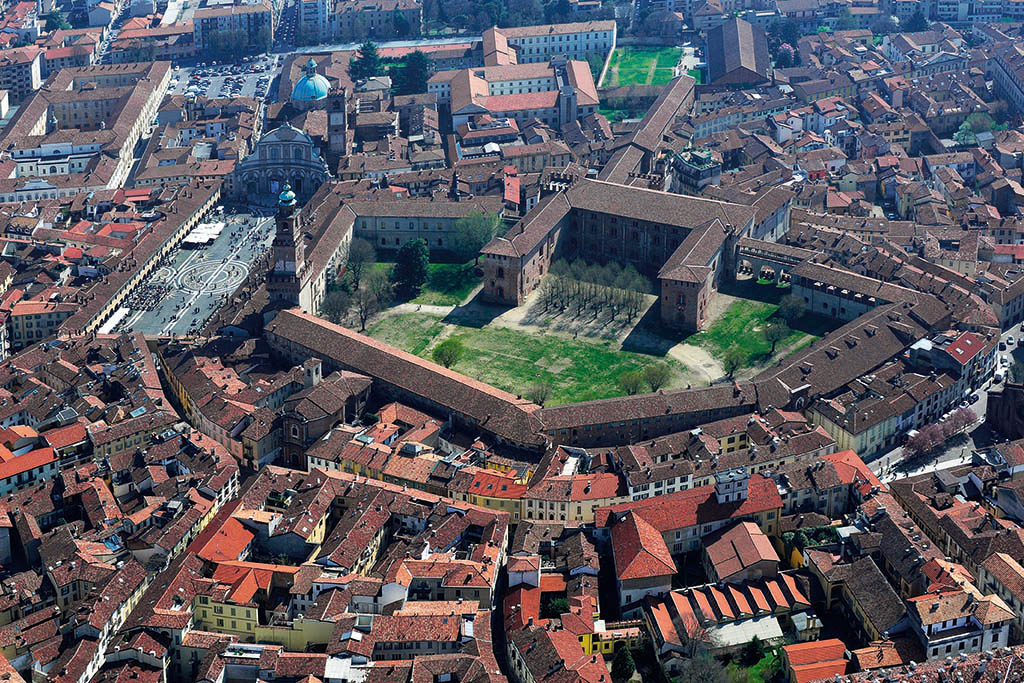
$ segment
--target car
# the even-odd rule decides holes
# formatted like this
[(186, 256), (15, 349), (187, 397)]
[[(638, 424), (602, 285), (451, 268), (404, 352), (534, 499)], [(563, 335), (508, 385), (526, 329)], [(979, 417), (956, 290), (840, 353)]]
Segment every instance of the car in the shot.
[(970, 395), (968, 399), (971, 404), (976, 403), (979, 399), (979, 394), (975, 392)]
[(1006, 367), (1010, 365), (1010, 361), (1008, 356), (1004, 355), (1000, 357), (1000, 365), (1004, 367)]
[(970, 404), (967, 400), (962, 400), (964, 401), (961, 401), (958, 407), (961, 409), (965, 409), (969, 408)]
[(1013, 335), (1009, 335), (1006, 340), (1007, 344), (1011, 346), (1015, 344), (1015, 339)]
[(1003, 351), (1007, 349), (1007, 345), (1005, 341), (1000, 341), (998, 347), (1000, 351)]

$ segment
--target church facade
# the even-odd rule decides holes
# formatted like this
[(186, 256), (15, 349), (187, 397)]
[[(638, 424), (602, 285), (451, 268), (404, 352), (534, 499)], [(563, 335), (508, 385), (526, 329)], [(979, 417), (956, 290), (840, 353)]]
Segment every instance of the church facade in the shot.
[(227, 181), (227, 194), (232, 200), (258, 202), (261, 198), (277, 196), (287, 183), (300, 204), (304, 203), (327, 181), (332, 177), (318, 147), (307, 134), (288, 123), (265, 134), (255, 146), (253, 152), (237, 165)]

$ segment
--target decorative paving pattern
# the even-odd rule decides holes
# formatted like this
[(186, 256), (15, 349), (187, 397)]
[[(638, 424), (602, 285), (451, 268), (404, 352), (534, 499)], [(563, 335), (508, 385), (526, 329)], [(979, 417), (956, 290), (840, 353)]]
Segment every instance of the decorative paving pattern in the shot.
[(215, 261), (203, 261), (189, 265), (178, 273), (174, 280), (175, 285), (183, 291), (208, 294), (220, 294), (234, 291), (245, 279), (249, 273), (248, 265), (243, 262), (235, 260), (231, 260), (226, 263)]

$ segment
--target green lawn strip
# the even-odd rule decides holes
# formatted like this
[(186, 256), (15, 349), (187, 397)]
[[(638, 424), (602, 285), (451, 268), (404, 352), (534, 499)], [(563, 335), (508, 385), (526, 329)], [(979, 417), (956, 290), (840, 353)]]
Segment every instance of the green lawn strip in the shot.
[[(604, 398), (620, 395), (617, 379), (624, 372), (638, 370), (653, 362), (666, 362), (678, 375), (686, 368), (677, 361), (638, 353), (621, 351), (614, 345), (575, 340), (559, 336), (498, 327), (473, 328), (457, 327), (448, 338), (460, 339), (467, 352), (453, 369), (513, 393), (522, 395), (533, 382), (547, 382), (553, 389), (548, 405)], [(426, 358), (430, 357), (434, 339), (440, 334), (444, 325), (439, 317), (412, 313), (385, 318), (370, 326), (369, 335)]]
[[(776, 655), (769, 650), (762, 659), (752, 666), (748, 667), (741, 665), (734, 661), (729, 663), (727, 667), (727, 671), (732, 679), (744, 681), (744, 683), (764, 683), (772, 678), (777, 660)], [(747, 670), (747, 674), (743, 676), (742, 671), (745, 667)]]
[(667, 48), (657, 54), (656, 59), (657, 68), (673, 68), (677, 65), (682, 54), (682, 50), (678, 48)]
[(688, 74), (696, 80), (696, 84), (698, 85), (702, 84), (703, 80), (703, 74), (702, 70), (698, 69), (688, 69)]
[[(722, 357), (728, 349), (734, 346), (738, 347), (743, 354), (745, 367), (764, 361), (771, 355), (771, 345), (765, 338), (763, 332), (769, 318), (773, 316), (778, 309), (778, 305), (748, 300), (740, 300), (733, 303), (727, 311), (706, 330), (690, 337), (686, 343), (702, 347), (717, 357)], [(805, 332), (794, 330), (789, 335), (777, 344), (777, 348), (797, 343), (805, 336)]]
[(443, 324), (439, 316), (409, 314), (383, 318), (372, 324), (367, 330), (367, 334), (398, 348), (421, 356), (425, 349), (443, 331)]
[(674, 71), (670, 68), (656, 68), (650, 83), (652, 85), (664, 85), (670, 82), (674, 76)]

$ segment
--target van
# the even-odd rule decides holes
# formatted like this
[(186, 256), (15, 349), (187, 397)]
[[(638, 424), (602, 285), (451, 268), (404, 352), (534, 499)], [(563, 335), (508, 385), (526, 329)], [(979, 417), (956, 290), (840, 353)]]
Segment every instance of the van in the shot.
[(999, 369), (994, 373), (993, 382), (998, 383), (1002, 382), (1005, 376), (1005, 372), (1003, 369)]

